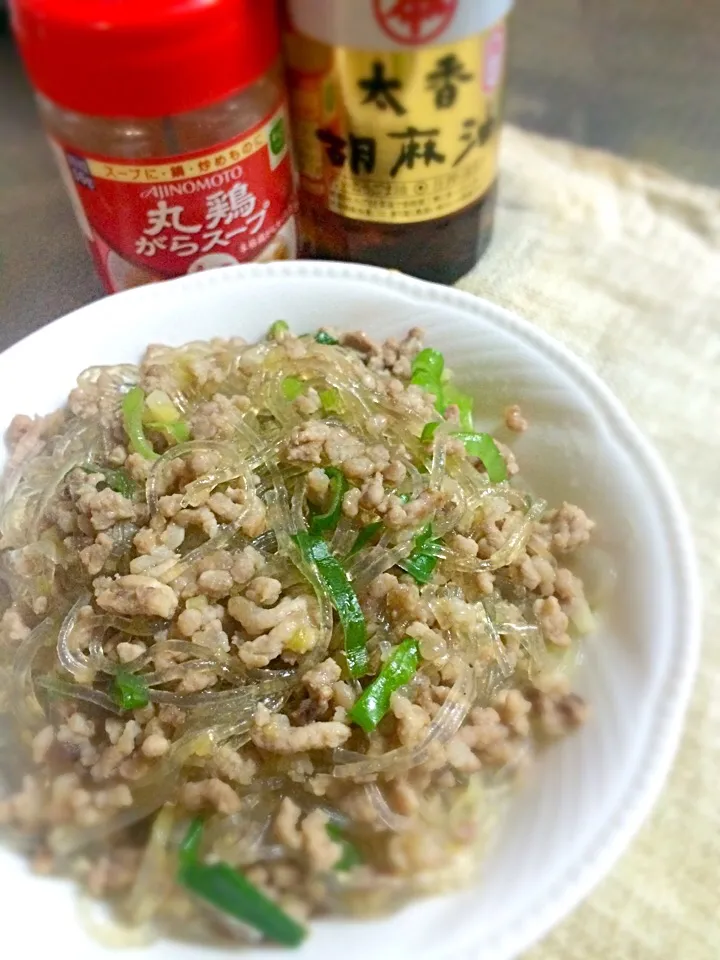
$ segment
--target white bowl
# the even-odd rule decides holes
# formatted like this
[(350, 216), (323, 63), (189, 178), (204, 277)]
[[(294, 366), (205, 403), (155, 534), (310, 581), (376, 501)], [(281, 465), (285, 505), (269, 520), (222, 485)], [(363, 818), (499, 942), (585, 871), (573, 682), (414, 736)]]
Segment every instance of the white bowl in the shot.
[[(537, 328), (486, 301), (386, 271), (346, 265), (303, 262), (229, 268), (118, 294), (72, 313), (13, 346), (0, 357), (0, 424), (7, 425), (15, 412), (48, 412), (64, 402), (77, 374), (86, 366), (136, 360), (148, 342), (180, 343), (217, 336), (262, 337), (271, 322), (284, 317), (299, 332), (325, 325), (364, 330), (376, 338), (400, 333), (415, 325), (424, 326), (430, 342), (442, 350), (463, 386), (475, 393), (479, 420), (496, 427), (505, 404), (518, 401), (531, 420), (531, 429), (514, 443), (525, 479), (552, 503), (566, 498), (584, 507), (598, 522), (597, 541), (617, 572), (616, 586), (606, 603), (600, 629), (587, 644), (575, 685), (592, 705), (592, 719), (580, 733), (547, 752), (512, 805), (487, 862), (482, 883), (462, 893), (420, 901), (390, 918), (364, 923), (320, 922), (296, 956), (315, 960), (383, 958), (507, 960), (529, 946), (583, 898), (623, 851), (659, 792), (677, 745), (696, 664), (699, 644), (699, 596), (687, 521), (663, 465), (609, 391), (586, 366)], [(58, 954), (84, 960), (104, 952), (79, 928), (69, 884), (35, 878), (19, 860), (0, 852), (0, 887), (4, 892), (3, 941), (23, 946), (25, 955)], [(147, 949), (147, 960), (194, 960), (214, 954), (206, 948), (162, 942)], [(243, 954), (249, 960), (274, 960), (288, 954), (270, 948)]]

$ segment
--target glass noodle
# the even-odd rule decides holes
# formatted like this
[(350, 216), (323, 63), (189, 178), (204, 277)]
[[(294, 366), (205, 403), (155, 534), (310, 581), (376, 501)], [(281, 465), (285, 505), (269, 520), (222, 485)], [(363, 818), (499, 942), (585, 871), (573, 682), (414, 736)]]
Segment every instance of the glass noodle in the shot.
[[(84, 763), (88, 797), (101, 793), (106, 755), (122, 766), (124, 807), (99, 807), (98, 817), (56, 819), (47, 825), (47, 848), (65, 864), (89, 863), (100, 850), (143, 843), (133, 881), (119, 902), (128, 942), (142, 943), (170, 902), (202, 931), (216, 926), (218, 904), (243, 886), (234, 872), (257, 864), (298, 872), (322, 909), (336, 909), (361, 897), (393, 900), (458, 878), (469, 855), (457, 843), (487, 785), (484, 771), (449, 768), (450, 747), (467, 760), (457, 734), (483, 709), (542, 672), (549, 661), (540, 617), (516, 570), (544, 521), (548, 506), (515, 488), (492, 437), (470, 433), (470, 398), (460, 393), (434, 351), (423, 350), (425, 367), (399, 379), (330, 336), (292, 338), (280, 323), (268, 340), (252, 346), (233, 340), (150, 348), (141, 367), (94, 368), (82, 375), (71, 408), (34, 428), (17, 444), (0, 494), (0, 579), (28, 624), (7, 663), (14, 730), (24, 744), (51, 728), (49, 762)], [(304, 817), (321, 813), (347, 867), (308, 881), (309, 829), (297, 818), (289, 842), (276, 821), (289, 798)], [(448, 861), (400, 880), (387, 874), (389, 842), (395, 852), (425, 830)], [(182, 836), (198, 808), (205, 819), (203, 838), (177, 873)], [(111, 591), (123, 584), (168, 603), (136, 609)], [(586, 630), (593, 618), (581, 596), (569, 605), (571, 630)], [(284, 635), (272, 616), (280, 603), (300, 612)], [(257, 914), (277, 919), (278, 906), (255, 891)], [(229, 779), (237, 804), (212, 807)], [(233, 917), (240, 940), (256, 937), (237, 910)], [(399, 720), (404, 703), (418, 722), (410, 735)], [(123, 943), (123, 927), (107, 927), (103, 936)], [(436, 772), (449, 770), (446, 806)], [(362, 856), (377, 857), (379, 873), (370, 876)], [(303, 738), (313, 745), (293, 752), (285, 742)], [(494, 473), (473, 450), (493, 452)], [(397, 783), (418, 803), (398, 803)], [(94, 733), (74, 742), (72, 724)], [(206, 903), (190, 911), (192, 887)], [(351, 711), (365, 705), (366, 723)], [(176, 903), (182, 874), (189, 883)], [(133, 734), (130, 753), (118, 749)], [(197, 808), (185, 801), (196, 790)], [(93, 416), (80, 415), (92, 400)]]

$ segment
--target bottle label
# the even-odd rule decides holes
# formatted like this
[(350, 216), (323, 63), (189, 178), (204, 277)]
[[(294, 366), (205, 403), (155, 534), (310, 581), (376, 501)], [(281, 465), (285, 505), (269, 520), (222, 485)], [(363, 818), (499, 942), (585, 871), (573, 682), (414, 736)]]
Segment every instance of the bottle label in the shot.
[(296, 256), (294, 183), (286, 114), (282, 106), (241, 136), (212, 149), (157, 159), (123, 160), (83, 153), (65, 145), (52, 143), (78, 219), (106, 288), (111, 292), (153, 281), (247, 261), (287, 259)]
[(402, 224), (425, 221), (451, 215), (481, 198), (496, 180), (501, 98), (505, 58), (505, 24), (503, 20), (477, 34), (440, 45), (391, 51), (364, 50), (328, 44), (294, 32), (287, 39), (292, 110), (302, 190), (332, 211), (354, 220)]
[(297, 33), (334, 46), (348, 46), (357, 49), (389, 51), (439, 44), (447, 44), (484, 31), (507, 17), (513, 5), (513, 0), (286, 0), (289, 19)]

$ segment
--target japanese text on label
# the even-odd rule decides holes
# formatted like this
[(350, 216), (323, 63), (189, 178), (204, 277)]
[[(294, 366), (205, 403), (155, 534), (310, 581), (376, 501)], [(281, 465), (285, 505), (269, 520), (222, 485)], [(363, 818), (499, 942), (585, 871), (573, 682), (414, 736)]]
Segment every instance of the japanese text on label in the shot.
[(496, 152), (499, 127), (499, 96), (505, 27), (501, 24), (486, 33), (449, 45), (400, 54), (374, 54), (344, 49), (329, 60), (335, 65), (318, 81), (301, 73), (293, 101), (299, 144), (298, 154), (304, 184), (314, 195), (324, 194), (331, 209), (348, 217), (386, 222), (412, 222), (447, 215), (478, 199), (488, 190), (496, 176)]

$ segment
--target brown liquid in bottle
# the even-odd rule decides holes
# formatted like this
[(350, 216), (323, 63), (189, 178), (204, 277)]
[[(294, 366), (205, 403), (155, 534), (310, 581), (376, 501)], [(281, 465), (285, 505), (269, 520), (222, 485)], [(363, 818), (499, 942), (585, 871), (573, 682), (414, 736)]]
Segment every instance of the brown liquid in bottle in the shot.
[(343, 260), (399, 270), (428, 281), (452, 284), (472, 269), (488, 247), (492, 236), (497, 190), (496, 181), (480, 200), (460, 211), (446, 217), (410, 225), (388, 225), (350, 219), (334, 213), (310, 196), (301, 191), (301, 256), (318, 259)]
[[(395, 269), (435, 282), (452, 283), (472, 269), (491, 241), (497, 192), (497, 149), (505, 35), (503, 21), (483, 33), (439, 47), (397, 53), (371, 52), (321, 42), (287, 27), (285, 48), (300, 179), (301, 256), (365, 263)], [(398, 147), (412, 128), (433, 136), (418, 137), (414, 167), (398, 163)], [(352, 151), (359, 141), (371, 143), (375, 165), (352, 163)], [(413, 207), (407, 199), (429, 195), (427, 204)], [(488, 67), (493, 69), (494, 81), (488, 81)], [(427, 161), (423, 149), (432, 154)]]

